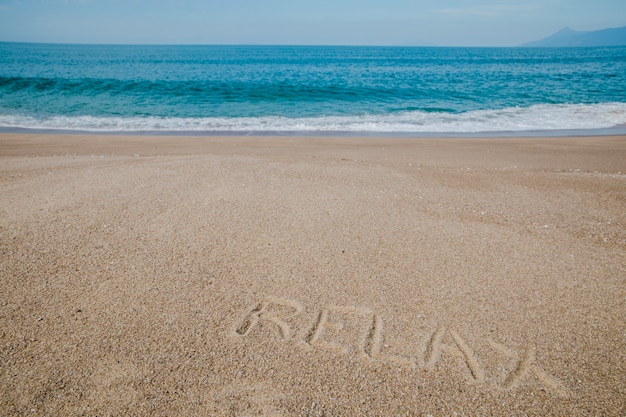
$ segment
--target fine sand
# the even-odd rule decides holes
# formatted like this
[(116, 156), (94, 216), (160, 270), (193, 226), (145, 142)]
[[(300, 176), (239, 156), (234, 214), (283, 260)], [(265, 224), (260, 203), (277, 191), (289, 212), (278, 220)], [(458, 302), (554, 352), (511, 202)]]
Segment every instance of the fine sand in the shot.
[(0, 415), (317, 416), (626, 415), (626, 137), (465, 139), (83, 136), (2, 134), (0, 140)]

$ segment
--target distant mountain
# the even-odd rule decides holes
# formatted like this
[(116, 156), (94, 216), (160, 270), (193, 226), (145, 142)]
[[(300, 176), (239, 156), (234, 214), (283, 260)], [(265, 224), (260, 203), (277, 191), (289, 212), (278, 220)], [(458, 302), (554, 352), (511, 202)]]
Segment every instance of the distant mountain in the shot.
[(626, 26), (622, 27), (606, 29), (594, 31), (576, 31), (569, 28), (565, 28), (546, 38), (533, 42), (526, 43), (521, 45), (523, 47), (585, 47), (608, 46), (626, 46)]

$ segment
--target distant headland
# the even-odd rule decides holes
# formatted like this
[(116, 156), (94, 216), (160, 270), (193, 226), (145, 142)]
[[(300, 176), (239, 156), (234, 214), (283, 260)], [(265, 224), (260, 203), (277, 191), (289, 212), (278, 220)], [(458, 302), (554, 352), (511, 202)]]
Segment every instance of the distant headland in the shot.
[(575, 31), (568, 27), (561, 30), (550, 36), (537, 41), (526, 43), (519, 46), (524, 47), (588, 47), (611, 46), (626, 46), (626, 26), (622, 27), (591, 31)]

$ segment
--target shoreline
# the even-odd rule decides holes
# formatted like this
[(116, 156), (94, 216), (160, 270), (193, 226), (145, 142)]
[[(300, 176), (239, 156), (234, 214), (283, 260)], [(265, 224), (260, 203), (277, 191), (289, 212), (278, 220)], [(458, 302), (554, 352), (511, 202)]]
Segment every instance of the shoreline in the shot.
[(60, 129), (8, 127), (0, 127), (0, 134), (43, 135), (82, 135), (111, 136), (192, 136), (209, 137), (220, 136), (283, 137), (287, 136), (298, 137), (364, 137), (387, 138), (518, 138), (578, 137), (615, 136), (626, 136), (626, 126), (614, 126), (607, 128), (585, 129), (520, 130), (516, 131), (445, 132), (379, 131), (299, 131), (287, 130), (283, 131), (277, 130), (266, 131), (226, 130), (221, 131), (203, 130), (138, 130), (134, 131), (102, 130)]
[(0, 414), (9, 415), (133, 414), (138, 415), (510, 415), (622, 415), (626, 407), (624, 365), (626, 238), (626, 136), (523, 138), (406, 138), (372, 137), (52, 135), (0, 133), (0, 317), (5, 325), (0, 331)]

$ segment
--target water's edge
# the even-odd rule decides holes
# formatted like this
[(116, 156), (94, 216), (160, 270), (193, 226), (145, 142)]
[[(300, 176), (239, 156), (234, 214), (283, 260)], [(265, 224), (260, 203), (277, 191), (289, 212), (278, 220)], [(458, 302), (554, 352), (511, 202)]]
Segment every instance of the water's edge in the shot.
[(171, 131), (155, 130), (133, 131), (106, 131), (55, 129), (24, 128), (4, 127), (0, 126), (0, 134), (30, 134), (53, 135), (81, 135), (104, 136), (146, 136), (173, 137), (177, 136), (212, 137), (238, 137), (242, 136), (259, 137), (348, 137), (397, 138), (519, 138), (550, 137), (583, 137), (606, 136), (626, 136), (626, 126), (620, 126), (608, 128), (594, 129), (543, 130), (484, 132), (396, 132), (348, 131), (218, 131)]

